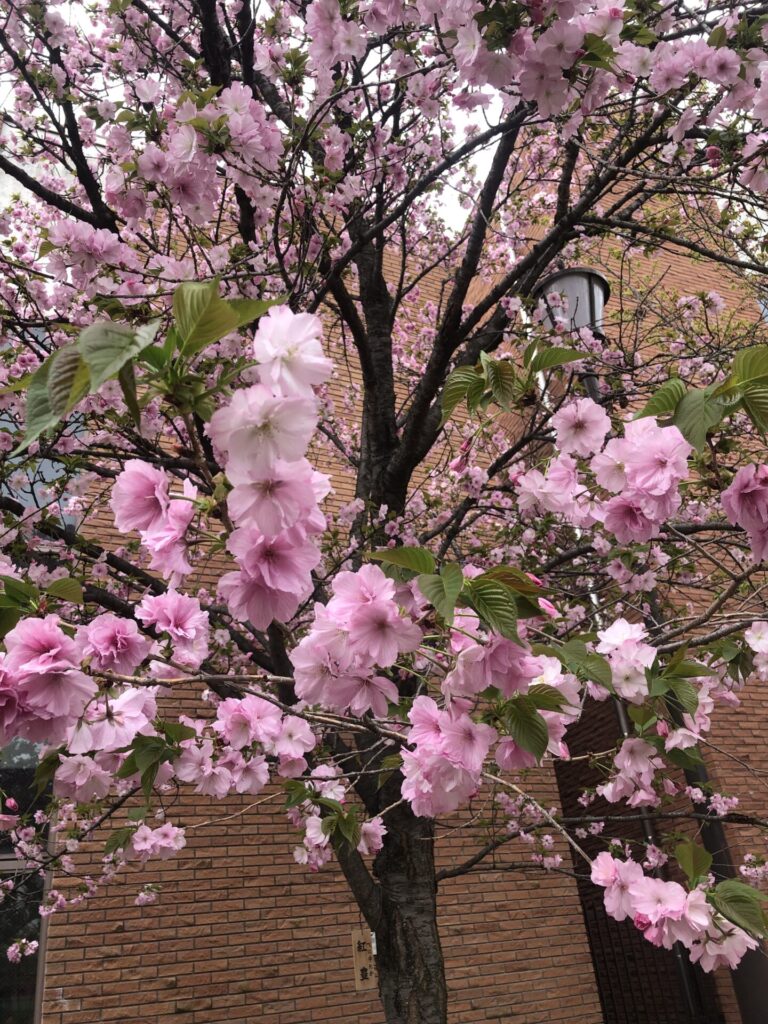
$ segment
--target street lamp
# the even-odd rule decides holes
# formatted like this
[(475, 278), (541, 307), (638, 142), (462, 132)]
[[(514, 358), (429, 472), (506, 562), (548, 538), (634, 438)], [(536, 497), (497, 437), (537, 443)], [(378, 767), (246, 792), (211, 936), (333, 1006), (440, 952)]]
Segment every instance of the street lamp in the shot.
[[(588, 328), (598, 335), (602, 335), (603, 310), (610, 294), (610, 289), (607, 279), (599, 272), (591, 268), (577, 266), (571, 268), (555, 271), (538, 283), (533, 292), (533, 297), (538, 300), (543, 300), (545, 309), (544, 324), (552, 329), (556, 329), (556, 321), (565, 321), (569, 330), (576, 332), (582, 328)], [(555, 307), (548, 302), (547, 296), (553, 293), (560, 295), (564, 298), (564, 308)]]

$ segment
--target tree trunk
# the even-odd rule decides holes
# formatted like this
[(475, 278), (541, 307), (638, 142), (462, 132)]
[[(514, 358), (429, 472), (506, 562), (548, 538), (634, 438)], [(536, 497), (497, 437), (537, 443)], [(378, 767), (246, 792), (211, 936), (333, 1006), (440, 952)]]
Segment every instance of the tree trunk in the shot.
[(383, 848), (376, 858), (373, 869), (381, 888), (381, 903), (376, 935), (380, 993), (387, 1024), (447, 1024), (447, 998), (443, 958), (437, 924), (433, 824), (429, 820), (415, 817), (407, 806), (403, 805), (392, 810), (387, 816), (388, 833)]

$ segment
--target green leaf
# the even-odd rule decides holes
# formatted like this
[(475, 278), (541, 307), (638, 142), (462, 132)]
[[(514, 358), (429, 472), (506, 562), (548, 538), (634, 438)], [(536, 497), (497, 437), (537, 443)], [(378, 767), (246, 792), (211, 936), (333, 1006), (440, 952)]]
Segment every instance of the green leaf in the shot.
[(119, 370), (118, 377), (126, 406), (137, 429), (141, 427), (141, 411), (138, 402), (136, 383), (133, 364), (130, 360)]
[(239, 327), (245, 326), (257, 320), (274, 306), (285, 302), (285, 296), (269, 300), (258, 300), (242, 298), (228, 299), (227, 304), (237, 317)]
[(141, 785), (143, 794), (148, 802), (151, 798), (153, 788), (158, 772), (160, 766), (160, 762), (152, 762), (141, 774)]
[(377, 779), (377, 789), (381, 789), (392, 776), (394, 772), (401, 769), (403, 762), (401, 754), (391, 754), (381, 759)]
[(612, 46), (601, 36), (589, 32), (585, 34), (582, 47), (587, 52), (587, 56), (580, 58), (580, 62), (592, 66), (596, 66), (611, 70), (612, 65), (612, 61), (615, 56), (615, 52)]
[(420, 590), (442, 618), (449, 624), (452, 622), (457, 598), (463, 586), (463, 578), (459, 566), (455, 567), (459, 575), (458, 579), (453, 568), (446, 575), (445, 570), (449, 566), (445, 566), (442, 574), (422, 574), (417, 579)]
[(673, 422), (680, 430), (683, 435), (694, 448), (701, 450), (705, 445), (708, 431), (721, 422), (724, 410), (722, 403), (712, 396), (713, 386), (707, 388), (688, 391), (679, 402), (675, 411)]
[(141, 352), (141, 361), (149, 365), (152, 369), (160, 371), (165, 368), (169, 360), (169, 355), (167, 354), (164, 346), (156, 345), (151, 345)]
[(467, 408), (470, 414), (475, 413), (481, 405), (485, 408), (489, 397), (486, 391), (485, 381), (483, 376), (477, 376), (467, 389), (466, 398)]
[(599, 684), (609, 690), (613, 690), (611, 666), (601, 655), (589, 651), (584, 640), (578, 637), (573, 637), (561, 646), (552, 649), (552, 654), (557, 657), (568, 671), (582, 679), (590, 680)]
[(20, 608), (28, 608), (39, 599), (40, 595), (38, 588), (33, 585), (9, 576), (0, 576), (0, 581), (3, 585), (3, 594), (8, 600), (12, 606)]
[(674, 850), (675, 857), (692, 886), (696, 885), (700, 879), (707, 876), (713, 860), (712, 855), (700, 845), (691, 841), (686, 841), (677, 845)]
[(133, 827), (123, 827), (112, 832), (107, 840), (105, 844), (105, 853), (110, 854), (122, 849), (128, 845), (135, 830)]
[(285, 781), (283, 785), (287, 795), (286, 804), (286, 808), (289, 809), (300, 805), (311, 798), (312, 794), (309, 793), (305, 784), (299, 780), (290, 779)]
[(453, 370), (446, 380), (443, 389), (441, 402), (442, 406), (442, 418), (441, 425), (446, 423), (456, 407), (467, 395), (469, 389), (479, 381), (482, 389), (482, 379), (478, 374), (474, 367), (460, 366)]
[(168, 759), (171, 755), (165, 740), (159, 736), (147, 736), (139, 735), (134, 738), (133, 747), (137, 768), (141, 773), (152, 765)]
[(21, 609), (6, 607), (0, 607), (0, 639), (4, 638), (16, 625), (19, 621), (23, 613)]
[(460, 566), (456, 563), (444, 563), (440, 571), (440, 576), (443, 582), (444, 589), (452, 611), (460, 594), (464, 584), (464, 579), (463, 572)]
[(741, 398), (741, 405), (754, 424), (763, 432), (768, 432), (768, 384), (754, 383), (744, 387)]
[(713, 48), (719, 48), (726, 45), (728, 41), (728, 35), (725, 26), (720, 25), (713, 29), (708, 38), (708, 45)]
[(570, 363), (586, 358), (586, 354), (569, 348), (551, 347), (537, 351), (530, 361), (530, 370), (533, 374)]
[(180, 722), (164, 721), (159, 724), (158, 728), (167, 738), (171, 742), (177, 744), (185, 740), (194, 738), (197, 735), (195, 729)]
[(546, 722), (536, 709), (532, 702), (523, 697), (509, 702), (504, 713), (504, 720), (508, 733), (518, 746), (532, 754), (539, 760), (544, 756), (549, 740), (549, 736)]
[(370, 557), (385, 564), (396, 565), (413, 571), (417, 573), (434, 573), (436, 566), (435, 559), (431, 552), (424, 548), (403, 546), (389, 549), (382, 549), (371, 553)]
[(581, 663), (579, 674), (611, 691), (613, 690), (612, 673), (610, 665), (600, 654), (589, 652)]
[(493, 579), (479, 577), (465, 582), (465, 591), (470, 604), (491, 630), (519, 643), (519, 637), (517, 631), (517, 609), (513, 592), (506, 586)]
[(655, 722), (657, 717), (652, 708), (646, 705), (630, 705), (627, 705), (627, 711), (630, 718), (641, 730), (648, 725)]
[(557, 655), (566, 668), (571, 672), (576, 674), (582, 666), (588, 655), (588, 650), (584, 641), (577, 637), (573, 637), (557, 649)]
[(337, 827), (339, 832), (351, 847), (356, 847), (360, 840), (361, 830), (354, 808), (347, 813), (338, 815), (337, 820)]
[(695, 678), (705, 676), (714, 676), (718, 674), (716, 670), (698, 662), (681, 659), (682, 660), (670, 662), (663, 674), (671, 677), (688, 678)]
[(537, 597), (549, 593), (547, 589), (536, 583), (524, 572), (514, 567), (508, 566), (495, 566), (484, 572), (481, 578), (494, 579), (520, 594)]
[(530, 686), (527, 695), (531, 700), (536, 708), (540, 710), (558, 711), (567, 703), (564, 695), (554, 687), (544, 684), (535, 684)]
[(74, 345), (67, 345), (52, 354), (48, 378), (48, 394), (51, 413), (58, 420), (70, 411), (87, 395), (89, 387), (89, 377), (88, 370), (81, 358), (80, 354)]
[(17, 455), (44, 432), (57, 424), (59, 417), (52, 412), (48, 390), (48, 377), (51, 366), (51, 357), (40, 366), (31, 378), (26, 398), (25, 433), (23, 441), (14, 451), (11, 455)]
[(219, 280), (215, 279), (209, 282), (185, 282), (176, 289), (173, 300), (173, 311), (183, 354), (191, 355), (235, 330), (242, 324), (236, 312), (219, 296)]
[(0, 395), (16, 393), (26, 390), (29, 386), (34, 376), (32, 373), (28, 373), (12, 383), (0, 388)]
[(66, 345), (52, 354), (30, 378), (27, 392), (25, 437), (11, 455), (17, 455), (44, 432), (54, 427), (88, 392), (89, 374), (75, 345)]
[(117, 375), (123, 366), (131, 359), (137, 356), (153, 342), (159, 328), (159, 321), (155, 321), (133, 328), (127, 325), (107, 321), (90, 325), (81, 332), (77, 345), (90, 374), (90, 390), (95, 393), (107, 380)]
[[(668, 750), (663, 750), (663, 740), (659, 745), (659, 750), (672, 764), (685, 770), (694, 768), (705, 763), (697, 747), (695, 746), (684, 749), (675, 748)], [(651, 737), (646, 737), (648, 742), (652, 742)]]
[(402, 767), (403, 761), (402, 754), (398, 753), (392, 753), (394, 754), (389, 754), (382, 758), (380, 762), (380, 768), (385, 771), (394, 771), (398, 770)]
[(694, 715), (698, 707), (698, 690), (687, 679), (681, 678), (668, 678), (665, 681), (677, 700), (680, 706), (689, 714)]
[(131, 751), (126, 757), (116, 773), (117, 778), (127, 778), (137, 773), (138, 769), (136, 763), (135, 752)]
[(489, 388), (497, 404), (503, 408), (508, 409), (514, 401), (516, 390), (516, 375), (512, 364), (506, 360), (493, 360), (485, 353), (481, 353), (481, 361)]
[(174, 751), (168, 744), (165, 738), (161, 736), (149, 736), (137, 735), (132, 742), (130, 751), (123, 764), (117, 773), (118, 777), (125, 778), (137, 773), (141, 775), (141, 785), (145, 798), (149, 801), (159, 768), (161, 764), (172, 759), (175, 755)]
[(709, 900), (722, 916), (756, 937), (761, 938), (765, 936), (768, 923), (764, 909), (764, 904), (768, 897), (750, 886), (735, 879), (726, 879), (718, 884), (708, 895)]
[(718, 395), (756, 383), (768, 384), (768, 345), (757, 345), (749, 348), (740, 350), (734, 357), (730, 377), (716, 389), (715, 394)]
[(76, 604), (83, 604), (84, 598), (82, 585), (77, 580), (69, 577), (56, 580), (44, 589), (47, 594), (65, 601)]
[(664, 417), (671, 416), (686, 393), (686, 386), (678, 377), (673, 377), (663, 383), (640, 411), (635, 414), (634, 420), (651, 416), (656, 417)]
[(318, 797), (313, 801), (319, 806), (333, 810), (336, 814), (345, 814), (344, 807), (339, 801), (326, 797)]

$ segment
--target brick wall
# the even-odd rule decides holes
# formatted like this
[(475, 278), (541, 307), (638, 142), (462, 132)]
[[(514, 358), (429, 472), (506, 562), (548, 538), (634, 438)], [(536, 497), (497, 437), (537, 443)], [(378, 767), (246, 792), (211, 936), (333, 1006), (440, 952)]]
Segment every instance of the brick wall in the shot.
[[(294, 865), (290, 849), (295, 841), (276, 800), (217, 825), (201, 823), (245, 810), (248, 802), (240, 798), (213, 805), (209, 801), (185, 797), (173, 818), (193, 823), (183, 855), (165, 865), (128, 876), (85, 906), (50, 919), (43, 1024), (92, 1024), (109, 1021), (154, 1024), (313, 1024), (330, 1020), (339, 1024), (382, 1024), (376, 993), (355, 991), (350, 931), (362, 925), (341, 873), (330, 865), (315, 876)], [(517, 1024), (597, 1024), (602, 1018), (591, 976), (591, 963), (573, 882), (565, 876), (531, 879), (497, 869), (445, 881), (440, 886), (439, 911), (451, 997), (451, 1024), (483, 1024), (488, 1021), (513, 1021)], [(461, 831), (438, 843), (442, 863), (461, 861), (477, 849), (478, 835)], [(132, 906), (137, 887), (148, 880), (164, 886), (158, 905), (142, 908)], [(514, 859), (505, 853), (496, 864)]]

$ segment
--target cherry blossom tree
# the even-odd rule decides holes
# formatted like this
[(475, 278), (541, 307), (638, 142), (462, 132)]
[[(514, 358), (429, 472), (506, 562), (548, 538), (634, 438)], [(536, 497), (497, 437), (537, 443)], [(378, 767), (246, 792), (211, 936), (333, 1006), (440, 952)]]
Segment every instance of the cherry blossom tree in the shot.
[[(568, 870), (555, 846), (566, 841), (579, 870), (604, 889), (606, 911), (663, 948), (681, 943), (704, 970), (736, 965), (766, 931), (760, 850), (749, 855), (738, 878), (724, 876), (700, 837), (721, 824), (766, 826), (731, 796), (691, 785), (715, 710), (768, 675), (768, 617), (756, 578), (768, 549), (768, 470), (759, 457), (768, 418), (768, 352), (757, 316), (735, 317), (714, 291), (674, 296), (657, 281), (626, 288), (630, 302), (606, 336), (580, 325), (557, 290), (535, 291), (551, 269), (577, 263), (621, 265), (670, 250), (721, 267), (759, 298), (768, 184), (768, 9), (749, 2), (599, 4), (589, 0), (254, 3), (250, 0), (7, 0), (0, 15), (0, 169), (17, 192), (2, 215), (2, 545), (0, 742), (22, 737), (41, 745), (40, 789), (52, 791), (49, 807), (26, 816), (9, 797), (0, 816), (25, 870), (78, 874), (80, 849), (102, 842), (101, 872), (76, 897), (51, 889), (46, 914), (97, 894), (117, 874), (185, 847), (184, 820), (156, 819), (164, 795), (184, 786), (215, 799), (283, 786), (299, 869), (320, 870), (334, 855), (377, 942), (381, 998), (387, 1022), (444, 1023), (447, 1000), (436, 913), (435, 830), (482, 795), (493, 811), (491, 838), (451, 874), (472, 871), (507, 845), (543, 871)], [(568, 761), (568, 729), (604, 700), (616, 701), (627, 722), (578, 818), (567, 818), (535, 798), (535, 767)], [(339, 511), (329, 498), (328, 460), (354, 476), (355, 499)], [(659, 840), (645, 847), (622, 841), (621, 816), (635, 813), (654, 825)], [(222, 569), (216, 593), (200, 588), (198, 574), (211, 560)], [(102, 544), (106, 508), (123, 543)], [(194, 695), (200, 713), (180, 716), (178, 698)], [(606, 840), (595, 856), (584, 849), (587, 831)], [(16, 962), (32, 948), (22, 937), (7, 953)], [(598, 796), (613, 813), (590, 813)]]

